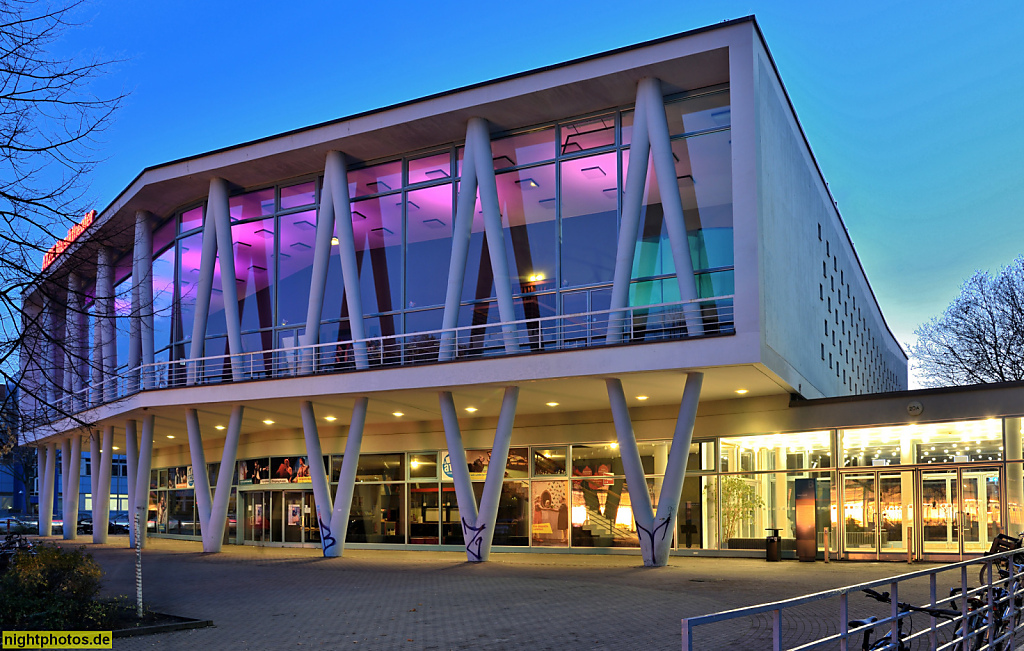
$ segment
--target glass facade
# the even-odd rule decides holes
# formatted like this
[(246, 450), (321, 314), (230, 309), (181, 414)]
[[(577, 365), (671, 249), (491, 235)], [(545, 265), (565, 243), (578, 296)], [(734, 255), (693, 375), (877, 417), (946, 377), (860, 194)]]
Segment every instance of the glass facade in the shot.
[[(631, 124), (629, 108), (492, 137), (492, 148), (505, 245), (512, 278), (517, 320), (608, 309)], [(462, 145), (456, 144), (348, 170), (352, 220), (366, 337), (385, 337), (440, 329), (461, 167)], [(233, 195), (229, 202), (243, 351), (228, 351), (220, 270), (225, 251), (218, 252), (204, 354), (253, 353), (297, 345), (305, 325), (321, 179), (313, 177)], [(732, 195), (728, 89), (717, 88), (666, 101), (692, 259), (702, 298), (732, 295)], [(158, 361), (184, 358), (188, 354), (202, 247), (203, 205), (181, 211), (159, 227), (154, 238), (154, 288)], [(651, 164), (630, 294), (632, 305), (649, 305), (680, 300), (654, 173)], [(465, 326), (497, 323), (496, 295), (478, 199), (474, 220), (458, 324)], [(336, 244), (329, 271), (320, 332), (321, 344), (352, 339)], [(207, 370), (206, 377), (230, 376), (230, 369)], [(254, 372), (270, 361), (252, 357)], [(602, 322), (587, 327), (600, 338)]]
[[(674, 550), (715, 550), (744, 554), (760, 553), (768, 529), (780, 529), (784, 551), (794, 552), (797, 523), (796, 485), (798, 480), (814, 480), (814, 524), (819, 552), (825, 549), (825, 529), (829, 530), (829, 548), (854, 559), (904, 558), (909, 548), (917, 555), (939, 559), (985, 552), (998, 532), (1018, 532), (1024, 524), (1024, 460), (1020, 419), (992, 419), (949, 423), (731, 436), (696, 441), (691, 444), (676, 526)], [(493, 544), (513, 548), (638, 548), (630, 494), (617, 445), (613, 442), (512, 446), (506, 465)], [(444, 449), (360, 455), (346, 541), (382, 545), (462, 545), (462, 534), (449, 457)], [(240, 543), (319, 543), (307, 459), (303, 456), (245, 459), (237, 462), (226, 541)], [(194, 537), (199, 533), (189, 469), (186, 465), (152, 471), (149, 526), (154, 534)], [(664, 440), (638, 443), (651, 503), (656, 507), (672, 441)], [(467, 450), (468, 470), (479, 501), (490, 460), (489, 449)], [(333, 454), (322, 459), (333, 483), (340, 473), (342, 456)], [(210, 464), (209, 475), (216, 478), (216, 464)]]

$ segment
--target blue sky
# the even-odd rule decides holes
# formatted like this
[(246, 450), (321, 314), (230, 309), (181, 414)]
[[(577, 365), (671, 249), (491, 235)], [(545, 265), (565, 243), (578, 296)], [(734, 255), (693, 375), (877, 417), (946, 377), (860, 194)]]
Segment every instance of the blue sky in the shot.
[(889, 324), (901, 343), (911, 342), (915, 326), (941, 311), (956, 294), (960, 283), (976, 269), (997, 269), (1024, 252), (1024, 47), (1024, 4), (998, 1), (979, 3), (644, 2), (392, 3), (219, 3), (94, 0), (76, 13), (82, 24), (59, 43), (60, 52), (120, 59), (98, 90), (131, 92), (99, 150), (105, 161), (91, 176), (91, 194), (97, 208), (106, 206), (144, 167), (409, 99), (750, 14), (755, 14)]

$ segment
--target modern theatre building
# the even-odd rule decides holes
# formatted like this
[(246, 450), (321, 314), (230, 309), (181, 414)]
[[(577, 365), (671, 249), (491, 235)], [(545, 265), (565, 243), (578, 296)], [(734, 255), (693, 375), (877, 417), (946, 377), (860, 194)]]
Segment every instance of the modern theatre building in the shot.
[[(1004, 404), (1019, 403), (1020, 390), (907, 393), (907, 361), (882, 315), (754, 19), (745, 18), (369, 112), (146, 169), (106, 208), (89, 218), (45, 258), (45, 280), (26, 293), (27, 315), (21, 408), (40, 462), (40, 505), (52, 504), (58, 456), (63, 470), (65, 523), (77, 515), (80, 458), (90, 450), (95, 541), (104, 541), (111, 454), (127, 454), (130, 504), (146, 535), (201, 540), (206, 552), (226, 544), (309, 545), (335, 556), (346, 546), (465, 550), (470, 560), (486, 560), (491, 550), (639, 550), (647, 564), (663, 564), (671, 553), (763, 554), (765, 528), (780, 527), (784, 543), (794, 537), (796, 479), (814, 479), (817, 540), (848, 557), (878, 558), (893, 553), (953, 557), (987, 548), (989, 537), (1019, 521), (1021, 422)], [(42, 508), (39, 527), (48, 533), (51, 508)]]

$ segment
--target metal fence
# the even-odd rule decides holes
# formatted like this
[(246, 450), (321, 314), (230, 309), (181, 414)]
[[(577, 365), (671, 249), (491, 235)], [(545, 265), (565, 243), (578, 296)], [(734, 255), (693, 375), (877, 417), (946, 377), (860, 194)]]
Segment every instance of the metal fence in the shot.
[(696, 300), (493, 323), (405, 334), (196, 358), (156, 362), (127, 371), (70, 395), (64, 395), (35, 416), (39, 422), (49, 422), (146, 390), (325, 374), (566, 350), (734, 334), (733, 297), (716, 297)]
[[(860, 584), (775, 602), (682, 619), (682, 651), (713, 648), (807, 651), (814, 649), (861, 649), (981, 651), (1014, 650), (1022, 624), (1021, 610), (1024, 599), (1024, 552), (1015, 550)], [(703, 635), (701, 628), (728, 622), (728, 634)], [(888, 603), (868, 598), (863, 591), (887, 591)], [(871, 611), (881, 609), (889, 613), (882, 617), (861, 617)], [(865, 633), (873, 634), (875, 640), (864, 646)], [(756, 622), (745, 628), (741, 622), (745, 618)], [(927, 623), (914, 629), (914, 620)]]

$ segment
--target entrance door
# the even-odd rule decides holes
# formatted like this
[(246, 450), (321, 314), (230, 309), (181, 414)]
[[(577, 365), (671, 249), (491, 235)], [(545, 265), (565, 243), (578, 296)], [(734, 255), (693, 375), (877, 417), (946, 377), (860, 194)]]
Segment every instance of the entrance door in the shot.
[(266, 495), (263, 491), (249, 491), (240, 493), (244, 498), (245, 505), (243, 527), (243, 542), (251, 544), (261, 544), (265, 541), (269, 541), (269, 516)]
[(847, 557), (858, 560), (876, 560), (893, 558), (906, 553), (906, 543), (913, 520), (913, 508), (912, 471), (879, 470), (842, 474), (842, 534), (843, 550)]
[(922, 553), (933, 560), (959, 560), (964, 556), (975, 556), (989, 550), (992, 540), (1002, 529), (1000, 468), (952, 467), (954, 468), (919, 470), (922, 507)]

